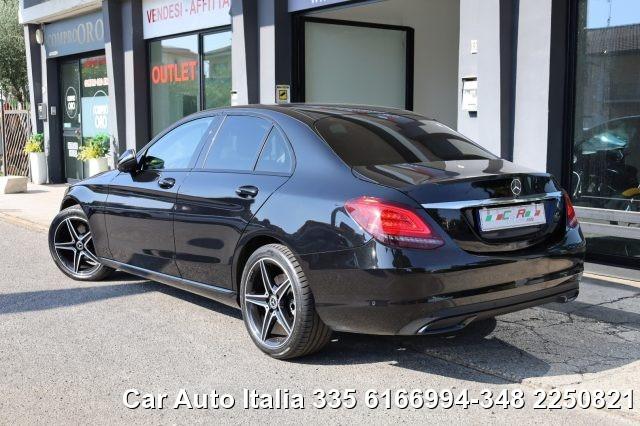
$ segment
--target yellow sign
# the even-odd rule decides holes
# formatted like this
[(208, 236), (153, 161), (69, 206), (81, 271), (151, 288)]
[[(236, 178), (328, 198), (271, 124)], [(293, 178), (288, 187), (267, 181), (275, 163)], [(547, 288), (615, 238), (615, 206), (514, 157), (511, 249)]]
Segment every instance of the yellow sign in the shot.
[(290, 103), (290, 86), (288, 85), (276, 85), (276, 103), (281, 104), (283, 104)]

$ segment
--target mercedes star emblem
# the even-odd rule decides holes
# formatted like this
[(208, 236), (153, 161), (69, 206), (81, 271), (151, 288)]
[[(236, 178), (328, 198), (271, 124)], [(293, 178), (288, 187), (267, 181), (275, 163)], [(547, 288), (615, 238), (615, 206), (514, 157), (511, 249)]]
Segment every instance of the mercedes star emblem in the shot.
[(516, 178), (512, 180), (511, 185), (511, 190), (514, 196), (519, 196), (522, 190), (522, 184), (520, 178)]

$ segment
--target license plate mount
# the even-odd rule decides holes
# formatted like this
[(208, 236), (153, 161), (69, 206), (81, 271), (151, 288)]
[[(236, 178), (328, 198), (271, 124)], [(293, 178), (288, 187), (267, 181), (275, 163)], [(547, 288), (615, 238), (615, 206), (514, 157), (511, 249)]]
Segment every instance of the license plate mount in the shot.
[(480, 228), (482, 232), (487, 232), (501, 230), (505, 229), (544, 225), (546, 221), (545, 207), (543, 203), (529, 203), (531, 204), (494, 207), (490, 208), (486, 207), (479, 209)]

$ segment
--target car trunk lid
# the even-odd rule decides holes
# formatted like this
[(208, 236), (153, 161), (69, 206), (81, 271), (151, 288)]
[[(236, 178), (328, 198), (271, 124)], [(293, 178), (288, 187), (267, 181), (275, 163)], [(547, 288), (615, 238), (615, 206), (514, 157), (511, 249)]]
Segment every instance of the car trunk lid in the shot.
[[(471, 252), (507, 252), (527, 249), (534, 246), (551, 244), (561, 237), (560, 229), (564, 223), (564, 203), (560, 189), (549, 174), (533, 172), (501, 159), (487, 159), (367, 166), (358, 166), (353, 168), (355, 174), (361, 178), (398, 189), (417, 201), (460, 247)], [(544, 217), (526, 224), (521, 218), (516, 222), (487, 226), (487, 218), (494, 220), (502, 215), (526, 215), (533, 217), (536, 213)]]

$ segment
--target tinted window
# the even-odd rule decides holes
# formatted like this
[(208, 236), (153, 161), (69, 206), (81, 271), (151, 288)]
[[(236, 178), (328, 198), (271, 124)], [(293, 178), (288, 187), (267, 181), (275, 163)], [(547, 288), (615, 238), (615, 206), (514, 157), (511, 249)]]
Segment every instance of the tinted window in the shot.
[(192, 160), (196, 154), (196, 150), (203, 136), (214, 118), (208, 117), (188, 122), (174, 129), (155, 142), (147, 151), (144, 157), (142, 167), (147, 170), (172, 169), (177, 169), (188, 168)]
[(259, 151), (271, 125), (268, 121), (256, 117), (246, 116), (228, 116), (225, 120), (207, 156), (204, 167), (211, 169), (233, 170), (252, 171)]
[(292, 155), (290, 146), (284, 138), (279, 130), (274, 127), (271, 131), (262, 151), (256, 167), (256, 171), (267, 172), (290, 173), (292, 168)]
[(317, 129), (334, 151), (350, 166), (361, 166), (475, 159), (493, 159), (498, 158), (441, 123), (415, 116), (411, 117), (387, 114), (377, 114), (364, 113), (360, 114), (325, 118), (318, 121), (316, 125)]

